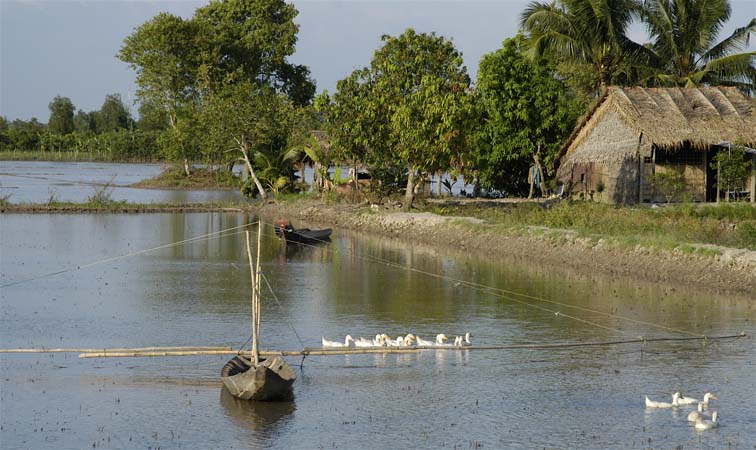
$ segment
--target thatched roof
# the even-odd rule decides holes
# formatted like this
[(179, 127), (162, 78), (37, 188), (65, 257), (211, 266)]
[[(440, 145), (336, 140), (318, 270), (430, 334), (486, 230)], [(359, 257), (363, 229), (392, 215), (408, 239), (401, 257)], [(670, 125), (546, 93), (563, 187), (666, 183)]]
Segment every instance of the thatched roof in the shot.
[(703, 149), (724, 141), (741, 143), (751, 146), (756, 145), (756, 102), (733, 87), (674, 88), (610, 87), (582, 119), (560, 151), (559, 156), (569, 155), (590, 133), (608, 111), (615, 111), (630, 128), (643, 134), (645, 142), (661, 147), (676, 148), (688, 143), (695, 148)]

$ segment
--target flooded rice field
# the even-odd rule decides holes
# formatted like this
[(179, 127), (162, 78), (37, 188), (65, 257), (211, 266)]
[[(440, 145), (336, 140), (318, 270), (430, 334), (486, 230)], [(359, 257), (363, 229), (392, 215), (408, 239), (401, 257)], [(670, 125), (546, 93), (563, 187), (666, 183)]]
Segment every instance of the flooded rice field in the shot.
[(237, 190), (191, 190), (145, 189), (132, 188), (128, 186), (143, 180), (155, 177), (162, 172), (164, 165), (158, 164), (123, 164), (88, 162), (4, 161), (0, 161), (0, 197), (7, 197), (11, 203), (46, 203), (51, 200), (66, 202), (85, 202), (99, 191), (104, 190), (115, 201), (127, 201), (135, 203), (190, 203), (216, 201), (238, 200), (242, 197)]
[[(594, 347), (476, 351), (424, 351), (414, 354), (324, 356), (288, 359), (297, 371), (293, 403), (257, 404), (238, 401), (224, 394), (218, 374), (228, 356), (80, 359), (74, 354), (0, 354), (0, 447), (8, 449), (115, 448), (208, 449), (212, 448), (345, 449), (422, 448), (557, 449), (657, 448), (752, 449), (756, 440), (756, 301), (752, 298), (716, 295), (675, 287), (556, 272), (544, 267), (495, 263), (462, 252), (455, 253), (336, 230), (331, 244), (314, 247), (283, 246), (266, 225), (263, 246), (263, 269), (278, 297), (263, 296), (262, 349), (293, 349), (319, 345), (321, 337), (415, 333), (428, 340), (438, 332), (456, 336), (470, 331), (476, 344), (552, 343), (748, 333), (748, 339), (661, 342)], [(256, 219), (246, 214), (89, 215), (0, 215), (0, 347), (126, 347), (200, 345), (241, 346), (250, 335), (250, 282), (242, 235), (233, 233), (118, 259), (113, 257), (240, 226)], [(674, 390), (699, 398), (708, 390), (718, 396), (711, 406), (721, 414), (720, 428), (699, 432), (685, 420), (692, 407), (656, 410), (644, 409), (644, 396), (669, 401)], [(502, 290), (471, 289), (464, 281)]]

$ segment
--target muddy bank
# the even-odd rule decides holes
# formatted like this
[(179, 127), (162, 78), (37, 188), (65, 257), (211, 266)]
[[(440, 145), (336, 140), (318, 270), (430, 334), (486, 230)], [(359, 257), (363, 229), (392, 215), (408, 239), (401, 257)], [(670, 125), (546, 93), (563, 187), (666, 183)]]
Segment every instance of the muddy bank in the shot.
[(701, 254), (690, 254), (678, 249), (670, 250), (637, 246), (633, 248), (623, 246), (610, 238), (582, 237), (575, 232), (534, 227), (519, 229), (506, 229), (475, 218), (441, 216), (430, 213), (403, 213), (392, 209), (361, 207), (339, 204), (329, 205), (312, 202), (289, 202), (280, 204), (270, 203), (260, 206), (259, 212), (270, 221), (280, 218), (304, 220), (325, 225), (379, 234), (411, 242), (472, 252), (502, 261), (525, 261), (542, 265), (554, 271), (566, 271), (628, 278), (634, 280), (696, 286), (718, 292), (756, 293), (756, 252), (708, 245), (691, 245), (704, 250)]

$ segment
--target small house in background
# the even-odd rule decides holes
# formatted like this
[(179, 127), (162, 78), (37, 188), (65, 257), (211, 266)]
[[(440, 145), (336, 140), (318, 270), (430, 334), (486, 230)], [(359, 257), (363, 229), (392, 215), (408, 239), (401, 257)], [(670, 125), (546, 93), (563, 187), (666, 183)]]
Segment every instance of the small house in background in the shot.
[(610, 87), (578, 125), (561, 149), (557, 160), (557, 183), (566, 195), (613, 203), (666, 202), (673, 196), (669, 186), (658, 182), (662, 177), (658, 175), (674, 170), (681, 181), (674, 189), (693, 201), (716, 201), (718, 197), (716, 184), (717, 170), (711, 163), (717, 152), (724, 151), (736, 143), (745, 145), (747, 154), (753, 162), (750, 174), (738, 196), (756, 200), (756, 116), (756, 102), (732, 87), (668, 88)]

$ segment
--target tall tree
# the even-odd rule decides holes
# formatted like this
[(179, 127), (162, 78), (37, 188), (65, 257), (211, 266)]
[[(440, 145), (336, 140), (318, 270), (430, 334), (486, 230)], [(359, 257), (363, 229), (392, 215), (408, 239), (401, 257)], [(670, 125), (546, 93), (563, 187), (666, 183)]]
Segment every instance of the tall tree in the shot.
[(756, 35), (756, 18), (751, 18), (747, 25), (737, 29), (724, 40), (717, 42), (718, 35), (723, 25), (731, 18), (731, 8), (728, 0), (645, 0), (642, 16), (653, 42), (650, 48), (652, 52), (652, 66), (656, 69), (651, 83), (655, 84), (692, 87), (704, 84), (734, 85), (750, 93), (756, 91), (756, 51), (748, 51), (750, 35)]
[[(344, 128), (339, 143), (354, 150), (366, 149), (365, 158), (373, 165), (399, 165), (405, 167), (408, 175), (403, 206), (407, 210), (412, 207), (416, 176), (447, 169), (453, 161), (462, 159), (468, 148), (466, 144), (474, 111), (472, 100), (469, 91), (470, 81), (460, 53), (449, 40), (434, 34), (416, 33), (412, 28), (398, 37), (382, 36), (383, 46), (376, 51), (369, 67), (355, 72), (347, 79), (339, 83), (339, 87), (348, 93), (342, 97), (336, 95), (336, 111), (342, 114)], [(342, 100), (358, 105), (356, 117), (350, 115), (338, 101)]]
[[(280, 156), (282, 152), (287, 152), (287, 139), (290, 133), (293, 116), (293, 107), (287, 98), (275, 92), (272, 88), (248, 82), (228, 84), (225, 89), (217, 91), (208, 97), (202, 113), (202, 122), (209, 128), (204, 138), (204, 148), (206, 152), (220, 152), (242, 161), (248, 170), (261, 198), (266, 199), (267, 195), (255, 169), (255, 160), (268, 163), (275, 160), (293, 162), (292, 158)], [(270, 176), (274, 180), (279, 178)]]
[(56, 96), (48, 106), (51, 114), (48, 123), (48, 127), (51, 132), (55, 134), (65, 135), (73, 132), (75, 128), (74, 123), (74, 114), (75, 108), (70, 98), (60, 96)]
[(540, 153), (539, 160), (549, 167), (563, 140), (570, 132), (579, 113), (562, 82), (555, 77), (552, 69), (545, 65), (545, 61), (533, 61), (526, 56), (527, 47), (522, 34), (504, 41), (501, 49), (483, 56), (479, 67), (476, 94), (483, 118), (477, 135), (479, 176), (483, 188), (499, 190), (509, 194), (523, 194), (527, 188), (528, 168), (536, 162), (535, 157)]
[(596, 91), (610, 84), (622, 84), (633, 81), (636, 77), (634, 66), (646, 52), (645, 48), (626, 37), (626, 30), (633, 17), (639, 14), (640, 4), (635, 0), (556, 0), (551, 3), (531, 2), (522, 13), (521, 25), (530, 37), (531, 56), (536, 58), (546, 54), (556, 61), (587, 65), (592, 68), (593, 76), (589, 88)]
[(95, 115), (86, 112), (80, 109), (77, 112), (73, 119), (74, 124), (74, 128), (77, 133), (83, 134), (94, 133), (96, 130)]
[(209, 42), (211, 60), (207, 67), (207, 73), (212, 88), (221, 89), (229, 82), (248, 81), (270, 86), (278, 92), (287, 94), (296, 105), (304, 105), (310, 102), (315, 91), (315, 86), (309, 75), (309, 68), (292, 64), (286, 59), (294, 53), (299, 27), (293, 22), (298, 13), (293, 4), (288, 4), (282, 0), (223, 0), (213, 2), (197, 10), (193, 20), (200, 26)]
[(95, 119), (97, 132), (100, 133), (119, 130), (120, 129), (126, 129), (130, 126), (132, 119), (129, 111), (121, 99), (120, 94), (107, 94), (102, 106), (96, 115)]

